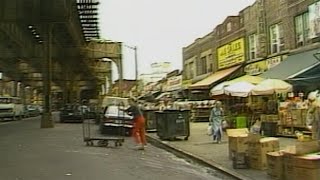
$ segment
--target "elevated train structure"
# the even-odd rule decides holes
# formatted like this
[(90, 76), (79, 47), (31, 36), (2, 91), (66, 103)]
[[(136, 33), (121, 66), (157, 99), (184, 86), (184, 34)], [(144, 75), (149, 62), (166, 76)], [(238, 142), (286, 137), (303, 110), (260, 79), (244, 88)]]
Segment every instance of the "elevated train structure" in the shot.
[(33, 103), (35, 102), (44, 104), (44, 115), (46, 119), (51, 119), (45, 116), (49, 116), (54, 103), (71, 103), (84, 99), (96, 99), (106, 81), (106, 77), (111, 77), (111, 62), (102, 60), (106, 58), (110, 59), (118, 65), (120, 78), (122, 80), (122, 75), (121, 42), (100, 41), (98, 12), (99, 0), (2, 0), (0, 3), (0, 95), (18, 96), (24, 99), (25, 103)]

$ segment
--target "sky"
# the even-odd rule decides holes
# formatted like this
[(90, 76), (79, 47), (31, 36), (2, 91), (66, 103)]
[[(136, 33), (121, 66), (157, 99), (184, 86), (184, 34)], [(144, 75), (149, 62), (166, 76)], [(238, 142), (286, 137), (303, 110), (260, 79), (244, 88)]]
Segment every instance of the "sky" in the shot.
[(134, 50), (125, 46), (137, 46), (138, 74), (150, 73), (150, 64), (156, 62), (171, 62), (173, 69), (182, 69), (182, 48), (187, 46), (193, 43), (195, 39), (202, 37), (211, 32), (217, 25), (222, 23), (228, 15), (238, 15), (239, 11), (254, 3), (255, 0), (100, 0), (99, 13), (99, 22), (101, 38), (114, 41), (123, 42), (124, 46), (123, 49), (124, 79), (135, 79), (135, 75)]

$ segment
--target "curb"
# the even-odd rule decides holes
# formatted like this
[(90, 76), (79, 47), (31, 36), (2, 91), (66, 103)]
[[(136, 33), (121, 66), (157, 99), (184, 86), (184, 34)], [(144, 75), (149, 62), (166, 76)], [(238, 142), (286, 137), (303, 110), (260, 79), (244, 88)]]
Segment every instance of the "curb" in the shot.
[(239, 180), (250, 180), (252, 179), (241, 174), (226, 168), (214, 162), (206, 160), (203, 158), (193, 154), (185, 151), (174, 146), (166, 143), (160, 140), (149, 135), (146, 135), (147, 141), (151, 144), (157, 147), (167, 150), (167, 151), (172, 153), (181, 158), (188, 159), (190, 159), (195, 162), (202, 165), (215, 169), (224, 174), (232, 177)]

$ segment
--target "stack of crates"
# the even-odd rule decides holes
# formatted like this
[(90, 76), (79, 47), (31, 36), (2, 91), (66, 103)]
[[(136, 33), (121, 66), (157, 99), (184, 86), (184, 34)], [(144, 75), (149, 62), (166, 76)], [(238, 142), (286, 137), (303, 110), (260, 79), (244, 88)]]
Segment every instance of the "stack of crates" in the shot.
[(245, 169), (249, 168), (249, 166), (248, 162), (249, 162), (247, 153), (245, 152), (240, 152), (242, 153), (236, 152), (233, 155), (232, 159), (233, 163), (233, 168), (236, 169)]

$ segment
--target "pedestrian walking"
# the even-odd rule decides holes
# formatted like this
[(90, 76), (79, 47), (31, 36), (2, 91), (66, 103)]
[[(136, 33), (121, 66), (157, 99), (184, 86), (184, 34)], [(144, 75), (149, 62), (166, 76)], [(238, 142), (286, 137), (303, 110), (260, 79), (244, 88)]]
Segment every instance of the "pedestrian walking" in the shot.
[(320, 140), (320, 110), (318, 96), (318, 91), (314, 91), (316, 92), (311, 92), (308, 97), (308, 103), (309, 103), (308, 107), (307, 116), (307, 122), (306, 120), (307, 125), (310, 129), (312, 133), (312, 139), (319, 140)]
[(212, 128), (212, 132), (213, 140), (214, 142), (221, 143), (222, 135), (223, 134), (222, 130), (223, 112), (222, 103), (219, 101), (217, 101), (214, 105), (211, 111), (209, 119), (209, 122)]
[(125, 110), (130, 113), (133, 117), (133, 127), (132, 134), (137, 145), (135, 148), (138, 150), (144, 150), (146, 144), (145, 127), (145, 119), (143, 115), (143, 113), (141, 109), (138, 105), (135, 99), (131, 98), (129, 99), (129, 103), (130, 107)]

